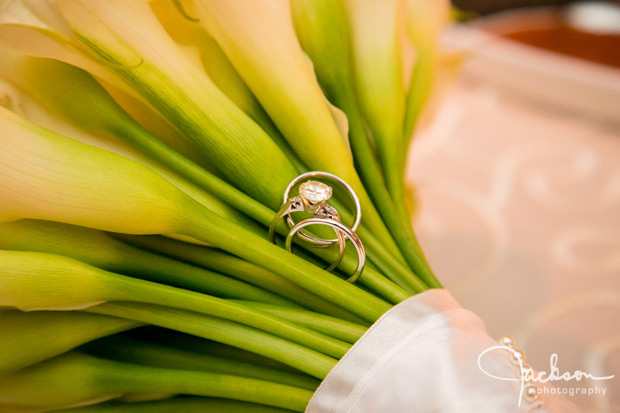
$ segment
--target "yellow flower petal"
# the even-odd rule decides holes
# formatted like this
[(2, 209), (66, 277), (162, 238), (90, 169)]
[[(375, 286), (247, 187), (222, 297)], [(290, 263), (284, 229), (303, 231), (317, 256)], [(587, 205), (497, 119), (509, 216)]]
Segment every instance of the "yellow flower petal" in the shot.
[(346, 0), (345, 4), (351, 27), (355, 78), (360, 107), (374, 138), (378, 157), (385, 175), (387, 187), (397, 203), (401, 200), (400, 195), (403, 190), (402, 171), (396, 160), (400, 158), (404, 150), (402, 136), (405, 105), (405, 91), (403, 79), (399, 31), (398, 24), (399, 4), (398, 0)]
[(434, 46), (440, 33), (450, 21), (450, 14), (451, 8), (450, 1), (446, 0), (404, 0), (407, 31), (413, 44), (417, 47), (426, 47), (429, 45)]
[(298, 41), (294, 30), (289, 2), (277, 0), (246, 0), (242, 1), (214, 0), (194, 1), (201, 22), (218, 43), (299, 157), (311, 169), (327, 171), (339, 176), (352, 186), (360, 198), (364, 215), (364, 223), (391, 251), (397, 249), (362, 184), (354, 167), (348, 146), (342, 139), (324, 96)]
[(330, 171), (346, 179), (354, 175), (350, 156), (340, 136), (316, 79), (296, 38), (288, 2), (273, 0), (252, 0), (240, 2), (221, 0), (204, 0), (196, 3), (200, 21), (213, 36), (291, 145), (310, 168)]
[[(174, 125), (197, 147), (204, 158), (209, 159), (218, 172), (247, 193), (273, 208), (281, 202), (281, 193), (297, 172), (285, 155), (262, 129), (246, 115), (215, 86), (205, 74), (197, 69), (178, 48), (159, 23), (145, 1), (113, 0), (103, 2), (91, 0), (59, 0), (54, 3), (64, 25), (71, 29), (74, 38), (58, 38), (65, 33), (53, 32), (57, 25), (51, 24), (44, 33), (48, 38), (83, 52), (80, 56), (90, 57), (90, 64), (131, 86)], [(22, 34), (34, 33), (33, 37), (41, 33), (35, 23), (27, 19), (21, 23)], [(33, 44), (30, 53), (63, 59), (64, 55), (36, 49)], [(2, 33), (10, 30), (13, 24), (0, 24), (0, 41), (7, 38)]]
[(177, 202), (182, 201), (182, 193), (154, 172), (134, 162), (112, 153), (74, 141), (32, 124), (4, 108), (0, 108), (0, 127), (3, 131), (0, 141), (0, 221), (28, 218), (51, 220), (119, 232), (142, 234), (175, 232), (174, 223), (180, 213)]

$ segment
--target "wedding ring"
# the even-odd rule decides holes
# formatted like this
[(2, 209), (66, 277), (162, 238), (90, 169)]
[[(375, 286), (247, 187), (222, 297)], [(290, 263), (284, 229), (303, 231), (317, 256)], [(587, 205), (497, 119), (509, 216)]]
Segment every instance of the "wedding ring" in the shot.
[[(286, 248), (289, 252), (292, 252), (292, 241), (295, 235), (303, 228), (307, 226), (316, 224), (323, 225), (327, 225), (333, 228), (339, 236), (342, 232), (353, 244), (358, 254), (358, 265), (354, 273), (346, 281), (353, 283), (358, 279), (364, 269), (366, 260), (365, 255), (365, 251), (362, 243), (358, 236), (349, 228), (340, 222), (332, 219), (316, 218), (309, 218), (304, 220), (303, 220), (293, 226), (287, 235), (285, 244)], [(341, 247), (341, 252), (337, 261), (335, 261), (330, 268), (331, 270), (339, 264), (343, 257), (345, 241), (339, 243)]]

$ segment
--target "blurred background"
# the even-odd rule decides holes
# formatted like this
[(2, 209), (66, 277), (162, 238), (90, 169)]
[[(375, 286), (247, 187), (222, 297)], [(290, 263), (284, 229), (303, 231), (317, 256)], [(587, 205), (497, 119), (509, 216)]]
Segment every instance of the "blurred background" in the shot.
[[(472, 12), (483, 15), (500, 11), (522, 8), (530, 8), (544, 6), (563, 6), (572, 3), (576, 3), (579, 1), (573, 0), (453, 0), (452, 2), (454, 6), (462, 10)], [(618, 1), (612, 0), (608, 0), (607, 3), (618, 3)]]
[(620, 1), (616, 0), (603, 1), (531, 0), (453, 0), (453, 5), (461, 10), (463, 18), (487, 17), (485, 28), (511, 39), (530, 45), (608, 65), (620, 67)]
[(454, 0), (464, 22), (449, 28), (441, 43), (445, 54), (462, 62), (456, 74), (450, 71), (437, 79), (436, 101), (424, 120), (409, 155), (408, 180), (417, 202), (414, 221), (422, 246), (439, 278), (463, 305), (482, 317), (491, 336), (513, 335), (535, 370), (550, 371), (550, 355), (557, 354), (559, 372), (585, 371), (596, 376), (617, 375), (613, 380), (554, 382), (557, 387), (568, 389), (592, 389), (593, 394), (566, 396), (587, 412), (620, 412), (620, 1), (494, 1)]

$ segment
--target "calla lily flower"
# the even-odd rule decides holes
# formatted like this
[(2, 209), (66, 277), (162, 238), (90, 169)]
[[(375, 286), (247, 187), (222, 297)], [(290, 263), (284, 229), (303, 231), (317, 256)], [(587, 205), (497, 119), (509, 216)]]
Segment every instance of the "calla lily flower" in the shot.
[(193, 54), (198, 53), (204, 69), (216, 86), (242, 110), (252, 118), (278, 145), (286, 154), (289, 159), (294, 162), (297, 168), (301, 171), (306, 169), (299, 160), (261, 105), (230, 62), (215, 40), (202, 28), (197, 19), (187, 15), (180, 2), (175, 2), (167, 0), (157, 0), (150, 3), (151, 7), (162, 25), (174, 41), (186, 48), (190, 48)]
[(450, 2), (446, 0), (405, 0), (405, 10), (406, 30), (410, 40), (416, 50), (416, 60), (410, 83), (410, 87), (407, 100), (407, 108), (404, 129), (404, 136), (406, 144), (410, 141), (415, 125), (430, 94), (434, 83), (434, 74), (437, 70), (437, 41), (441, 32), (450, 20)]
[(401, 158), (404, 149), (402, 136), (403, 122), (405, 110), (405, 91), (402, 70), (400, 42), (400, 35), (398, 26), (399, 0), (344, 0), (349, 18), (353, 50), (354, 74), (360, 106), (372, 133), (377, 154), (383, 170), (387, 186), (397, 205), (402, 202), (404, 185), (401, 171), (393, 160)]
[[(250, 0), (243, 3), (213, 0), (195, 2), (200, 21), (217, 41), (230, 60), (296, 151), (309, 166), (318, 170), (324, 170), (336, 168), (350, 158), (312, 71), (296, 39), (287, 2)], [(346, 166), (340, 166), (343, 171), (332, 171), (346, 179), (352, 170)], [(287, 68), (283, 74), (281, 68)]]
[(354, 167), (348, 146), (342, 138), (311, 67), (307, 62), (295, 34), (289, 2), (274, 0), (252, 0), (241, 2), (222, 0), (201, 0), (194, 2), (200, 22), (215, 39), (300, 158), (309, 168), (334, 173), (349, 183), (358, 192), (364, 212), (364, 222), (392, 253), (399, 257), (398, 249), (362, 185)]
[[(117, 0), (102, 2), (95, 0), (61, 0), (54, 2), (21, 0), (11, 4), (0, 16), (0, 42), (29, 54), (63, 60), (81, 67), (107, 80), (114, 77), (116, 86), (121, 81), (125, 85), (124, 90), (131, 89), (155, 108), (188, 139), (197, 147), (203, 157), (210, 160), (217, 171), (247, 193), (273, 208), (279, 206), (282, 191), (298, 173), (285, 155), (264, 131), (217, 88), (209, 78), (193, 64), (166, 33), (145, 1)], [(45, 36), (44, 46), (54, 41), (54, 48), (41, 49), (33, 39)], [(58, 48), (71, 50), (70, 55), (58, 52)]]
[[(0, 222), (28, 218), (51, 220), (120, 232), (139, 233), (175, 233), (175, 223), (180, 213), (178, 205), (183, 203), (184, 194), (151, 170), (137, 163), (112, 153), (74, 141), (33, 124), (0, 106), (0, 122), (3, 132), (0, 142), (0, 187), (2, 187), (0, 209)], [(124, 177), (132, 177), (133, 182), (123, 181)]]
[(82, 142), (113, 152), (141, 163), (156, 171), (198, 201), (220, 215), (258, 233), (262, 231), (255, 222), (237, 210), (254, 212), (252, 205), (247, 205), (250, 198), (160, 142), (129, 116), (87, 72), (70, 65), (50, 59), (28, 57), (14, 53), (0, 54), (0, 76), (18, 85), (20, 89), (11, 91), (11, 98), (27, 108), (23, 111), (26, 118), (38, 124)]
[[(403, 137), (406, 93), (404, 87), (399, 13), (403, 13), (399, 0), (343, 0), (349, 17), (353, 47), (354, 72), (360, 107), (372, 133), (377, 154), (384, 174), (385, 182), (399, 216), (400, 226), (407, 234), (395, 232), (399, 237), (399, 244), (410, 267), (425, 283), (432, 287), (441, 286), (430, 270), (421, 251), (410, 225), (410, 215), (405, 202), (403, 174), (406, 156), (406, 147)], [(396, 221), (391, 227), (399, 225)]]
[[(304, 50), (313, 61), (317, 77), (327, 96), (345, 111), (349, 119), (351, 144), (355, 158), (356, 167), (367, 189), (392, 235), (408, 260), (419, 254), (415, 249), (415, 236), (409, 229), (409, 219), (403, 220), (385, 185), (383, 173), (370, 142), (371, 138), (360, 110), (353, 78), (354, 74), (349, 27), (344, 4), (339, 0), (294, 0), (291, 4), (297, 35)], [(392, 271), (383, 268), (387, 276), (395, 282), (412, 292), (419, 291), (419, 285), (411, 286), (410, 280), (416, 276), (406, 274), (408, 269)]]
[[(217, 197), (146, 156), (145, 152), (152, 154), (154, 159), (161, 159), (162, 163), (202, 183), (204, 188), (213, 188), (220, 194), (219, 187), (232, 193), (236, 190), (158, 141), (125, 113), (93, 78), (82, 70), (55, 60), (21, 56), (14, 53), (0, 54), (0, 75), (21, 87), (16, 88), (6, 84), (0, 84), (0, 92), (7, 95), (6, 101), (12, 102), (11, 110), (17, 111), (31, 121), (84, 143), (104, 149), (140, 163), (157, 172), (184, 192), (214, 212), (259, 234), (264, 232), (253, 220)], [(200, 243), (190, 238), (169, 234), (170, 236)], [(118, 138), (122, 138), (135, 147), (131, 147)], [(34, 101), (33, 94), (38, 100)]]

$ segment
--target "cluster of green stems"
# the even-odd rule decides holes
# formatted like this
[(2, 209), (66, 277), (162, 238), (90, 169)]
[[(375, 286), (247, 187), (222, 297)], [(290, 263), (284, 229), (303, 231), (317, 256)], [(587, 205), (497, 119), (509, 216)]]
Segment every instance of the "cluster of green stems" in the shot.
[[(422, 53), (411, 82), (420, 93), (403, 105), (395, 139), (372, 132), (390, 129), (375, 126), (355, 81), (358, 46), (351, 44), (344, 1), (292, 0), (290, 30), (293, 50), (284, 42), (257, 54), (248, 39), (265, 27), (239, 26), (239, 40), (221, 18), (245, 18), (236, 5), (198, 0), (194, 12), (173, 1), (188, 24), (201, 24), (209, 33), (210, 57), (221, 62), (232, 74), (207, 68), (208, 76), (196, 77), (196, 90), (137, 40), (124, 38), (106, 6), (90, 1), (62, 2), (61, 12), (72, 32), (53, 33), (54, 18), (37, 31), (79, 54), (94, 74), (63, 62), (36, 57), (0, 58), (0, 76), (10, 77), (6, 68), (12, 64), (21, 69), (11, 80), (49, 113), (102, 139), (111, 139), (147, 158), (148, 166), (83, 144), (24, 120), (0, 107), (0, 123), (15, 135), (1, 137), (0, 188), (8, 188), (0, 206), (0, 331), (10, 331), (8, 340), (0, 340), (0, 411), (189, 411), (266, 412), (303, 411), (319, 384), (375, 321), (397, 304), (430, 288), (441, 288), (418, 244), (404, 199), (404, 152), (425, 101), (434, 57)], [(357, 265), (357, 256), (348, 253), (332, 273), (323, 270), (338, 254), (333, 248), (317, 248), (296, 239), (295, 255), (268, 241), (267, 231), (282, 200), (283, 185), (298, 174), (320, 168), (345, 175), (362, 200), (363, 218), (359, 233), (369, 262), (355, 285), (344, 281)], [(347, 116), (347, 142), (343, 145), (335, 126), (308, 127), (300, 108), (304, 101), (289, 87), (274, 85), (273, 73), (252, 63), (279, 51), (310, 58), (315, 68), (303, 95), (309, 102), (308, 119), (329, 119), (325, 98)], [(139, 97), (140, 103), (161, 117), (197, 152), (190, 154), (175, 150), (134, 118), (112, 97), (110, 79)], [(98, 185), (106, 185), (107, 198), (85, 195), (63, 209), (66, 195), (86, 193)], [(339, 192), (332, 201), (346, 224), (352, 221), (352, 207)], [(140, 5), (113, 0), (130, 15), (150, 12)], [(309, 140), (324, 133), (333, 144), (333, 160), (327, 147)], [(307, 61), (293, 58), (291, 70), (307, 76)], [(289, 230), (283, 221), (276, 227), (280, 245)], [(218, 82), (237, 82), (236, 97), (226, 95), (227, 85)], [(8, 26), (0, 18), (0, 39), (10, 39)], [(32, 170), (21, 171), (21, 160), (32, 163)], [(131, 194), (124, 199), (108, 200), (116, 194)]]

